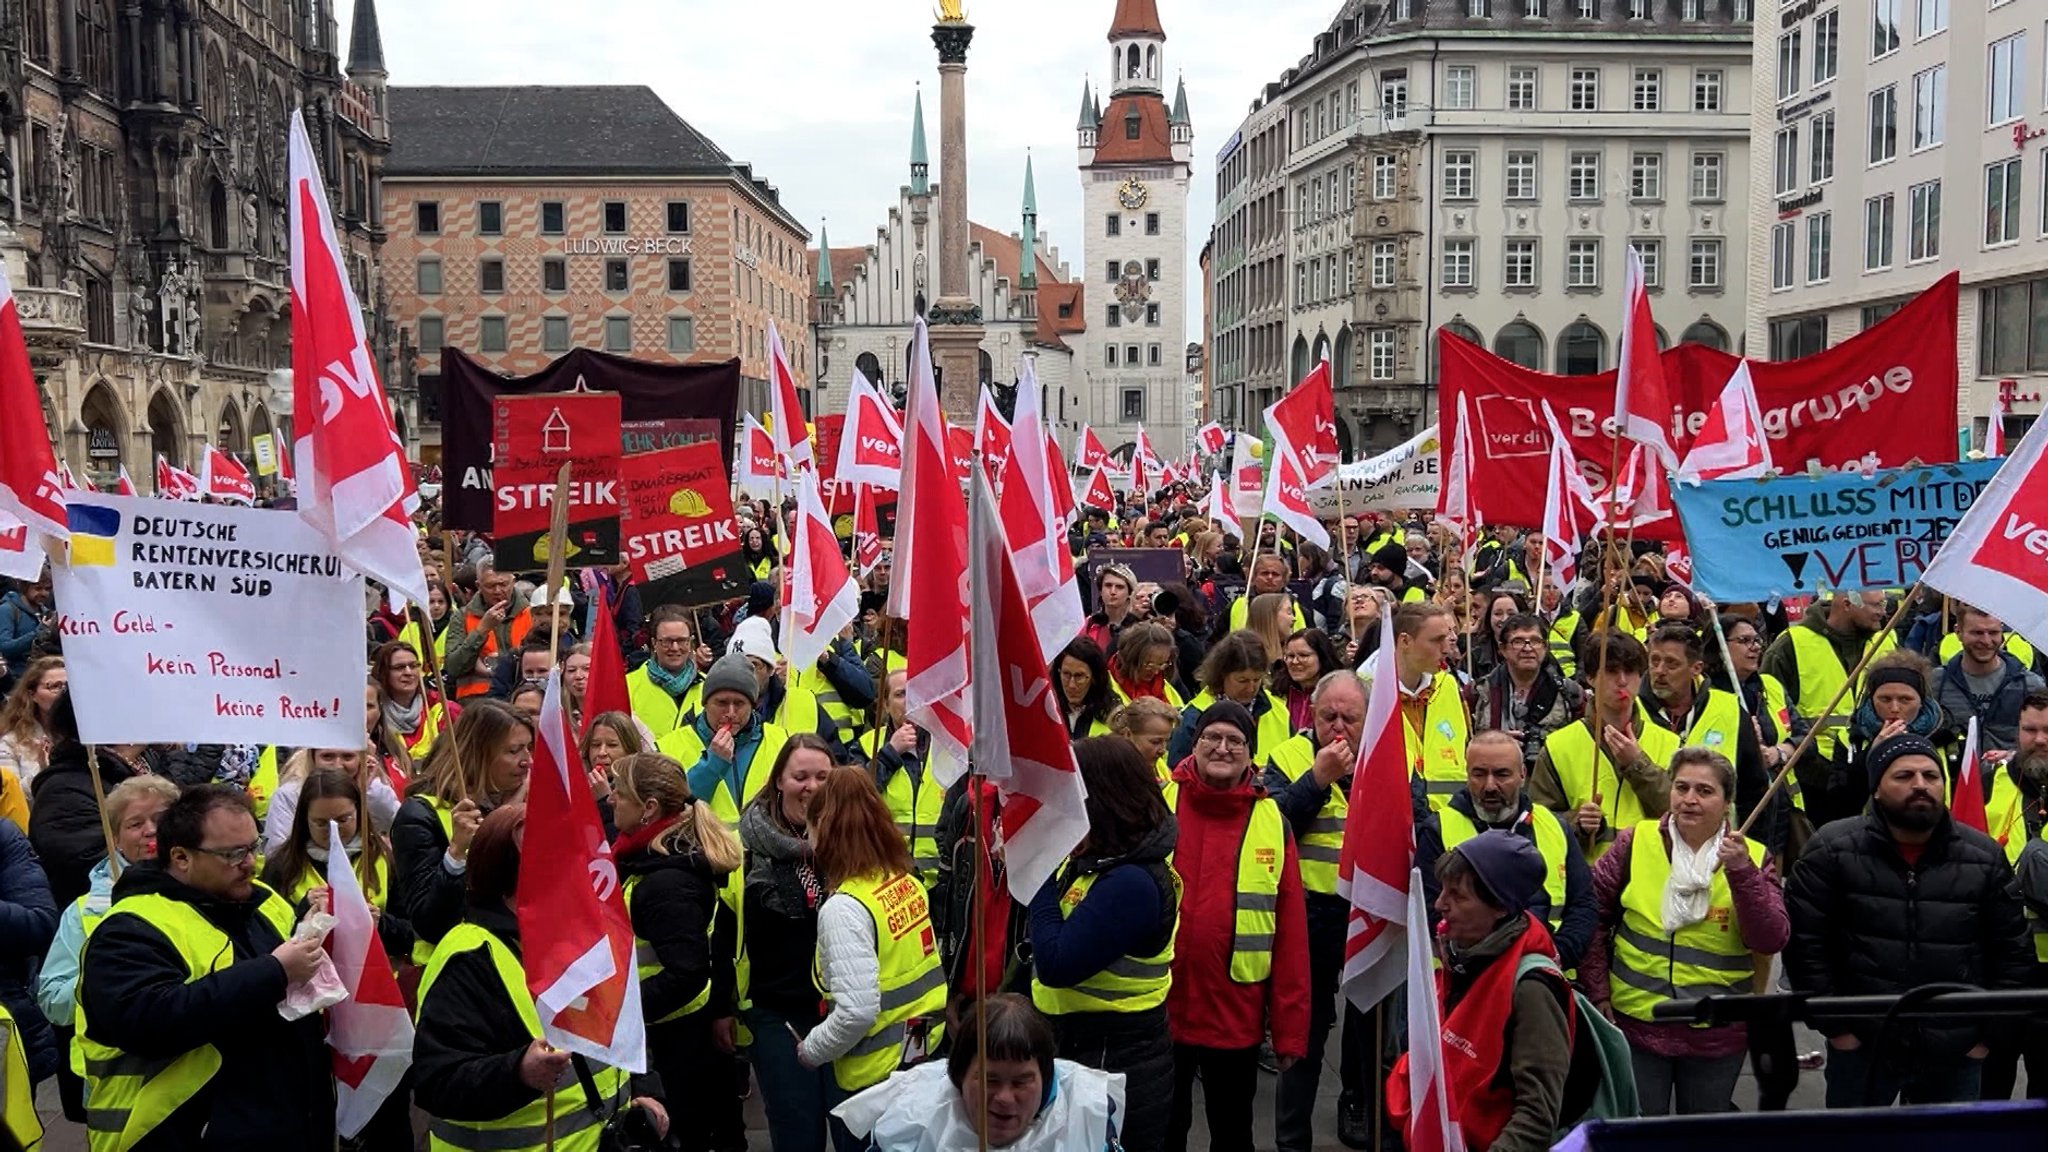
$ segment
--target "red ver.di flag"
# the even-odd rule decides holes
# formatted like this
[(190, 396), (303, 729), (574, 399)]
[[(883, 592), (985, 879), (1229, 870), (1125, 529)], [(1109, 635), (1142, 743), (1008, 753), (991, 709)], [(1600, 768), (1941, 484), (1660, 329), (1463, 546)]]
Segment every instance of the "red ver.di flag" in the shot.
[(520, 572), (544, 570), (553, 558), (547, 553), (552, 503), (561, 465), (570, 464), (568, 529), (563, 560), (573, 567), (614, 564), (619, 560), (621, 401), (617, 393), (589, 392), (497, 397), (494, 401), (494, 514), (495, 560), (501, 570)]
[(723, 459), (715, 442), (702, 443), (623, 457), (618, 466), (625, 506), (622, 529), (625, 555), (645, 608), (671, 603), (695, 608), (744, 596), (752, 579), (743, 561)]
[(1923, 584), (1987, 612), (2038, 647), (2048, 645), (2048, 468), (2043, 467), (2043, 452), (2048, 446), (2048, 421), (2036, 421), (1960, 520), (1920, 579)]

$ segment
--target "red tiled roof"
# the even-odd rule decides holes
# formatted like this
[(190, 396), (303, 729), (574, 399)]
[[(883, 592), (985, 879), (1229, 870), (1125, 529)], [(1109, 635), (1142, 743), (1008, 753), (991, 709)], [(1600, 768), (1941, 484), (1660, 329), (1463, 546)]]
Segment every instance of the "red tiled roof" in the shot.
[[(1063, 349), (1068, 347), (1061, 337), (1086, 333), (1085, 285), (1078, 283), (1042, 283), (1037, 295), (1038, 318), (1034, 337), (1040, 344)], [(1063, 319), (1059, 316), (1061, 305), (1069, 306), (1069, 315)]]
[[(1127, 94), (1113, 99), (1104, 110), (1093, 164), (1120, 163), (1167, 163), (1172, 161), (1168, 108), (1157, 94)], [(1127, 121), (1134, 110), (1138, 118), (1137, 138), (1130, 138)]]
[(1146, 34), (1164, 38), (1155, 0), (1119, 0), (1108, 36), (1113, 40), (1124, 36)]

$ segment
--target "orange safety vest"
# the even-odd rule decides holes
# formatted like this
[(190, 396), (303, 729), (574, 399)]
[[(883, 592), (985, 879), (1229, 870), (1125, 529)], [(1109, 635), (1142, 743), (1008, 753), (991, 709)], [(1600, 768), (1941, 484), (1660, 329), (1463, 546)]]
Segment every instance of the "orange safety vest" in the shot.
[[(490, 673), (472, 673), (458, 677), (455, 695), (457, 699), (468, 699), (486, 695), (490, 688)], [(531, 627), (532, 619), (530, 609), (524, 609), (507, 619), (506, 625), (511, 649), (520, 648)], [(484, 642), (479, 654), (478, 667), (485, 667), (499, 652), (495, 630), (486, 630)], [(482, 625), (482, 615), (464, 613), (465, 632), (472, 632)]]

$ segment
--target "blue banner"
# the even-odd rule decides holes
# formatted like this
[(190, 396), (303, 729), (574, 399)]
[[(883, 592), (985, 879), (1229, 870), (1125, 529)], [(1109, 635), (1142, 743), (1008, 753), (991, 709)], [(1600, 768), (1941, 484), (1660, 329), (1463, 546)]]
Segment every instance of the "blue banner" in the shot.
[(1857, 473), (1802, 474), (1763, 480), (1714, 481), (1699, 485), (1672, 484), (1672, 493), (1693, 561), (1693, 588), (1720, 603), (1739, 603), (1836, 591), (1906, 588), (1915, 582), (1995, 472), (2000, 460), (1879, 470), (1868, 478)]

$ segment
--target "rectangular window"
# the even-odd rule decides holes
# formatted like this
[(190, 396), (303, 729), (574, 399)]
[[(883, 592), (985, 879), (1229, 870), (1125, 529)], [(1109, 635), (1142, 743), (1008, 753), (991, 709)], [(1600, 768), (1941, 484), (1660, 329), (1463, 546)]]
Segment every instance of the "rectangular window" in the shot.
[(1161, 322), (1161, 316), (1160, 305), (1155, 302), (1148, 302), (1145, 307), (1145, 321), (1148, 326), (1157, 327)]
[(1108, 260), (1105, 265), (1105, 282), (1112, 285), (1116, 284), (1121, 279), (1121, 263), (1116, 260)]
[(1631, 199), (1637, 201), (1659, 201), (1663, 200), (1662, 171), (1663, 153), (1638, 152), (1631, 155)]
[(1111, 237), (1121, 236), (1121, 216), (1112, 212), (1105, 217), (1105, 235)]
[(1150, 212), (1145, 215), (1145, 236), (1159, 236), (1161, 231), (1161, 215), (1156, 212)]
[(2025, 66), (2025, 33), (2017, 33), (1993, 43), (1989, 48), (1989, 71), (1988, 122), (1994, 127), (2016, 119), (2022, 114), (2022, 78)]
[(1860, 331), (1867, 330), (1898, 311), (1903, 306), (1903, 302), (1887, 302), (1874, 305), (1865, 305), (1859, 309)]
[(1596, 152), (1574, 152), (1569, 155), (1568, 172), (1568, 195), (1571, 200), (1578, 201), (1596, 200), (1600, 198), (1600, 154)]
[(1474, 241), (1470, 239), (1447, 240), (1443, 243), (1442, 286), (1446, 288), (1471, 288), (1475, 286), (1474, 251)]
[(624, 353), (631, 351), (631, 322), (629, 317), (612, 316), (604, 318), (604, 333), (603, 342), (605, 352)]
[(1524, 7), (1524, 13), (1526, 17), (1534, 19), (1542, 19), (1547, 13), (1547, 0), (1525, 0)]
[(1888, 193), (1865, 200), (1865, 271), (1878, 271), (1890, 268), (1893, 261), (1895, 226), (1895, 195)]
[(1656, 112), (1661, 110), (1663, 69), (1638, 67), (1634, 70), (1632, 88), (1632, 109), (1637, 112)]
[(1908, 262), (1936, 259), (1940, 253), (1941, 212), (1942, 188), (1939, 180), (1914, 185), (1909, 190), (1909, 229)]
[(1476, 152), (1465, 150), (1450, 150), (1445, 152), (1442, 197), (1448, 200), (1472, 200), (1476, 194), (1475, 170), (1476, 166)]
[(1490, 0), (1466, 0), (1466, 5), (1468, 17), (1476, 19), (1483, 19), (1490, 16)]
[(1395, 377), (1397, 358), (1397, 334), (1393, 329), (1375, 328), (1368, 332), (1368, 358), (1369, 378), (1375, 381), (1392, 381)]
[(1106, 326), (1111, 328), (1120, 327), (1122, 320), (1122, 312), (1120, 304), (1111, 303), (1106, 306)]
[(567, 277), (566, 262), (563, 258), (555, 257), (542, 260), (542, 287), (544, 293), (558, 294), (567, 292)]
[(1692, 289), (1718, 289), (1722, 287), (1724, 253), (1722, 240), (1717, 238), (1693, 239), (1690, 244), (1688, 283)]
[(1381, 80), (1381, 111), (1384, 119), (1393, 119), (1405, 116), (1408, 100), (1408, 86), (1405, 69), (1387, 73)]
[(420, 201), (415, 204), (416, 231), (419, 235), (426, 236), (439, 235), (441, 230), (440, 217), (440, 204), (436, 201)]
[(1795, 96), (1802, 88), (1802, 30), (1796, 27), (1780, 35), (1778, 40), (1777, 57), (1777, 96), (1781, 102)]
[(1472, 65), (1454, 65), (1447, 68), (1445, 79), (1445, 107), (1451, 109), (1473, 109), (1476, 102), (1476, 67)]
[(1700, 21), (1703, 17), (1704, 0), (1683, 0), (1681, 12), (1681, 18), (1686, 21)]
[(1774, 194), (1782, 198), (1798, 190), (1800, 181), (1799, 125), (1796, 123), (1776, 131), (1774, 141)]
[(1877, 59), (1897, 50), (1901, 44), (1900, 25), (1900, 5), (1903, 0), (1872, 0), (1873, 14), (1871, 30), (1871, 59)]
[(480, 319), (479, 342), (479, 350), (488, 353), (501, 353), (506, 351), (508, 342), (507, 329), (507, 318), (500, 316), (485, 316)]
[(667, 231), (672, 234), (681, 234), (690, 232), (690, 205), (688, 201), (669, 201), (666, 205), (666, 221)]
[(501, 294), (505, 289), (505, 273), (504, 260), (497, 258), (486, 258), (479, 263), (479, 291), (487, 295)]
[(687, 258), (671, 259), (667, 262), (667, 288), (669, 293), (689, 293), (692, 289), (691, 261)]
[(1947, 29), (1949, 25), (1949, 0), (1918, 0), (1918, 21), (1916, 25), (1916, 38), (1923, 39)]
[(1812, 83), (1817, 86), (1834, 79), (1839, 71), (1839, 9), (1828, 11), (1816, 17), (1813, 24), (1813, 44)]
[(1796, 221), (1786, 221), (1774, 225), (1771, 234), (1771, 286), (1774, 291), (1792, 288), (1796, 281), (1796, 257), (1797, 235)]
[(1631, 246), (1638, 252), (1643, 267), (1645, 287), (1649, 289), (1659, 289), (1663, 288), (1662, 264), (1662, 243), (1661, 239), (1638, 238), (1630, 241)]
[(1511, 111), (1532, 111), (1536, 109), (1538, 100), (1538, 69), (1533, 66), (1512, 66), (1508, 69), (1507, 82), (1507, 109)]
[(2009, 243), (2019, 239), (2021, 215), (2021, 186), (2022, 158), (2017, 156), (1987, 165), (1985, 180), (1985, 219), (1984, 242), (1987, 247)]
[(604, 291), (611, 294), (620, 294), (630, 290), (629, 262), (622, 259), (607, 259), (604, 264)]
[(557, 353), (569, 351), (570, 346), (570, 322), (567, 317), (557, 316), (547, 316), (542, 318), (542, 348), (544, 352)]
[(1503, 259), (1504, 287), (1511, 289), (1534, 289), (1538, 284), (1537, 261), (1537, 241), (1530, 239), (1510, 239), (1505, 242)]
[(442, 292), (442, 268), (439, 258), (421, 258), (416, 264), (416, 283), (417, 293), (421, 295), (435, 295)]
[(1397, 160), (1393, 155), (1380, 154), (1374, 156), (1372, 162), (1373, 198), (1377, 200), (1390, 200), (1396, 195)]
[(1394, 241), (1374, 241), (1371, 250), (1371, 286), (1378, 289), (1392, 288), (1395, 282), (1397, 249)]
[(1720, 202), (1723, 198), (1725, 155), (1717, 153), (1695, 153), (1692, 158), (1690, 197), (1694, 202)]
[(430, 355), (438, 353), (445, 343), (445, 327), (443, 318), (436, 316), (422, 316), (418, 322), (418, 343), (420, 352)]
[(565, 205), (560, 201), (543, 201), (540, 206), (540, 234), (555, 236), (563, 235), (566, 230)]
[(1158, 283), (1161, 278), (1161, 261), (1156, 258), (1149, 258), (1145, 263), (1145, 272), (1148, 282)]
[(1569, 105), (1571, 111), (1580, 112), (1598, 111), (1599, 105), (1599, 69), (1590, 67), (1574, 67), (1570, 72)]
[(1723, 104), (1724, 71), (1718, 69), (1699, 69), (1694, 72), (1693, 99), (1693, 110), (1697, 112), (1721, 112)]
[(1770, 359), (1780, 361), (1797, 359), (1816, 354), (1827, 347), (1827, 319), (1824, 313), (1771, 321), (1768, 330)]
[(1157, 367), (1163, 365), (1163, 353), (1161, 344), (1154, 343), (1147, 346), (1147, 365), (1153, 367)]
[(1832, 180), (1834, 175), (1835, 139), (1835, 112), (1830, 110), (1816, 115), (1810, 120), (1809, 154), (1809, 184), (1819, 184)]
[(606, 234), (624, 234), (628, 227), (627, 204), (623, 201), (606, 201), (603, 205), (603, 229)]
[(1577, 0), (1576, 4), (1577, 16), (1581, 19), (1598, 19), (1598, 0)]
[[(1122, 419), (1125, 422), (1136, 422), (1144, 420), (1144, 393), (1142, 388), (1127, 388), (1122, 391), (1121, 403)], [(1135, 354), (1131, 358), (1132, 365), (1136, 363)]]
[(667, 347), (670, 354), (687, 355), (695, 352), (694, 329), (694, 318), (687, 316), (668, 317), (667, 324)]
[(1630, 12), (1630, 19), (1637, 20), (1649, 20), (1650, 6), (1650, 0), (1629, 0)]
[(1113, 368), (1118, 365), (1118, 346), (1111, 344), (1105, 346), (1105, 366)]
[(1940, 145), (1945, 137), (1946, 97), (1946, 65), (1938, 65), (1915, 75), (1913, 79), (1914, 114), (1912, 147), (1915, 151)]
[(1566, 288), (1592, 289), (1599, 287), (1600, 243), (1598, 239), (1585, 238), (1568, 240)]
[(1898, 103), (1896, 85), (1887, 85), (1870, 93), (1868, 120), (1868, 162), (1873, 165), (1891, 160), (1896, 156)]
[(497, 201), (480, 201), (477, 206), (478, 234), (485, 236), (497, 236), (503, 234), (503, 204)]
[(1505, 197), (1510, 200), (1534, 200), (1537, 196), (1539, 173), (1539, 153), (1532, 150), (1507, 151), (1505, 158)]
[(1807, 266), (1806, 277), (1809, 284), (1823, 283), (1831, 278), (1832, 252), (1832, 212), (1817, 212), (1806, 216), (1807, 232)]

